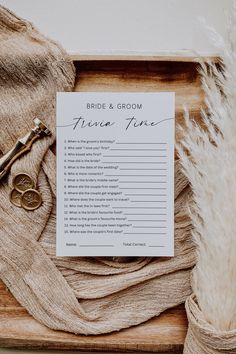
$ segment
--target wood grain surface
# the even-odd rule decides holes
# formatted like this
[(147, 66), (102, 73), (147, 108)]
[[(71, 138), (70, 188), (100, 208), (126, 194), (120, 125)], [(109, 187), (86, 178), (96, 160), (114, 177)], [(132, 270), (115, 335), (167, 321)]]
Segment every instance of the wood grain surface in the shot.
[(133, 352), (137, 351), (152, 352), (176, 352), (180, 351), (185, 337), (187, 325), (187, 321), (183, 305), (174, 309), (170, 309), (160, 316), (141, 325), (115, 333), (97, 336), (92, 336), (76, 335), (59, 331), (52, 330), (40, 324), (29, 315), (26, 310), (22, 308), (7, 290), (2, 282), (0, 284), (0, 347), (10, 347), (38, 349), (80, 350), (89, 351), (104, 351)]
[[(161, 315), (143, 324), (111, 334), (96, 336), (88, 336), (78, 335), (52, 330), (40, 324), (29, 315), (25, 309), (21, 307), (6, 288), (0, 280), (0, 347), (47, 349), (74, 350), (120, 352), (170, 352), (181, 353), (187, 328), (187, 321), (183, 305), (170, 309)], [(75, 63), (77, 70), (77, 77), (74, 91), (124, 91), (128, 92), (176, 91), (176, 122), (182, 124), (183, 120), (183, 104), (188, 107), (194, 119), (199, 120), (200, 114), (200, 108), (203, 104), (203, 94), (198, 72), (198, 63), (194, 62), (183, 61), (127, 60), (111, 60), (81, 60)], [(176, 131), (176, 141), (182, 138)]]
[(199, 57), (191, 53), (183, 55), (183, 52), (179, 51), (180, 52), (169, 52), (165, 53), (163, 52), (146, 54), (148, 53), (140, 54), (129, 53), (115, 54), (103, 54), (101, 53), (97, 54), (93, 53), (89, 54), (70, 54), (71, 59), (74, 61), (130, 61), (134, 62), (135, 61), (159, 61), (164, 62), (162, 61), (169, 62), (195, 62), (197, 63), (202, 61), (210, 60), (216, 62), (220, 59), (215, 55), (207, 56), (203, 57), (203, 56)]

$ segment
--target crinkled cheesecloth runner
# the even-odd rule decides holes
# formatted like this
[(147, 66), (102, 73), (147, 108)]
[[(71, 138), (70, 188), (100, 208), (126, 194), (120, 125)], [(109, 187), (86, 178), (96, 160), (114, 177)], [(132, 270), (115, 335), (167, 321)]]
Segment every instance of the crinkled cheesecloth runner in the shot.
[[(56, 158), (54, 152), (50, 148), (55, 139), (55, 97), (57, 91), (71, 91), (74, 85), (75, 71), (72, 63), (65, 52), (59, 45), (43, 36), (28, 22), (19, 18), (4, 8), (0, 6), (0, 149), (3, 154), (7, 152), (19, 138), (25, 135), (32, 127), (33, 119), (37, 117), (46, 123), (53, 132), (53, 136), (41, 139), (34, 143), (31, 150), (13, 164), (8, 178), (0, 183), (0, 277), (18, 301), (40, 322), (53, 329), (85, 334), (96, 334), (105, 333), (136, 325), (145, 321), (167, 309), (183, 302), (191, 292), (190, 283), (190, 271), (195, 261), (195, 254), (191, 234), (191, 224), (187, 211), (187, 205), (192, 195), (186, 179), (181, 173), (179, 165), (176, 161), (175, 179), (175, 258), (133, 258), (55, 257), (55, 226), (56, 222), (55, 205), (55, 172)], [(14, 176), (21, 172), (29, 174), (34, 180), (43, 198), (43, 205), (35, 211), (27, 211), (10, 204), (9, 196)]]
[(186, 309), (189, 322), (189, 325), (184, 347), (184, 354), (236, 354), (236, 330), (224, 331), (220, 331), (214, 328), (214, 326), (207, 322), (202, 311), (200, 309), (195, 296), (192, 294), (186, 301)]

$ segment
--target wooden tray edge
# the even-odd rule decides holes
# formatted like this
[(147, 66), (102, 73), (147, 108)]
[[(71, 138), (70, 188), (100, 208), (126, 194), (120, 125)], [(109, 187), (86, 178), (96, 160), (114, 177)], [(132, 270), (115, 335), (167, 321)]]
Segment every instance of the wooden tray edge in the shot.
[(209, 61), (215, 62), (219, 62), (220, 59), (219, 56), (212, 55), (212, 56), (190, 56), (168, 55), (134, 55), (118, 54), (112, 55), (114, 54), (70, 54), (70, 58), (74, 61), (156, 61), (179, 62), (193, 62), (197, 63)]

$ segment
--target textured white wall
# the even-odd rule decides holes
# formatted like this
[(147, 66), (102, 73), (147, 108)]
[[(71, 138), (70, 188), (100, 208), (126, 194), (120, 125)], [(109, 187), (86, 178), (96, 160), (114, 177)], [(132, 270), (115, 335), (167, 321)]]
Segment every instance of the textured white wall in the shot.
[(159, 52), (174, 52), (182, 50), (195, 50), (202, 54), (215, 51), (211, 45), (200, 27), (198, 17), (204, 17), (208, 23), (216, 28), (220, 33), (224, 34), (225, 11), (230, 7), (232, 0), (37, 0), (1, 0), (2, 4), (13, 10), (19, 15), (30, 20), (44, 33), (57, 40), (71, 53), (108, 52), (112, 51)]

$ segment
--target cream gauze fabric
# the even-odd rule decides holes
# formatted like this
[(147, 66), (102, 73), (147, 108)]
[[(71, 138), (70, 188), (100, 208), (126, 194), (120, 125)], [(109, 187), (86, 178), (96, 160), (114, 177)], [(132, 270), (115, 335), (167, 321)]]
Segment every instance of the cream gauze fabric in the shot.
[(184, 347), (184, 354), (236, 354), (236, 330), (226, 331), (217, 331), (211, 324), (206, 321), (202, 312), (199, 307), (195, 296), (191, 295), (186, 301), (186, 309), (189, 322), (189, 325)]
[[(191, 223), (186, 210), (192, 195), (186, 179), (181, 173), (178, 161), (175, 167), (175, 257), (167, 258), (55, 257), (55, 235), (56, 218), (55, 209), (56, 181), (55, 177), (56, 157), (51, 146), (55, 140), (55, 99), (57, 91), (73, 91), (75, 72), (73, 64), (59, 45), (43, 36), (28, 22), (19, 18), (4, 8), (0, 6), (0, 149), (3, 154), (7, 152), (19, 138), (25, 135), (33, 126), (33, 119), (37, 117), (46, 123), (53, 132), (53, 137), (44, 137), (33, 144), (32, 149), (13, 164), (9, 176), (0, 182), (0, 277), (15, 297), (37, 320), (50, 328), (84, 334), (100, 334), (118, 330), (139, 324), (184, 301), (191, 292), (190, 281), (190, 272), (195, 260), (194, 246), (191, 237)], [(43, 205), (35, 211), (27, 211), (11, 204), (9, 198), (14, 176), (23, 171), (33, 178), (38, 189), (42, 195)]]

